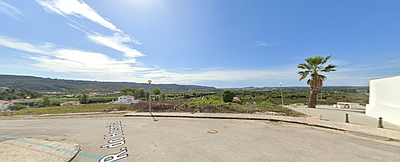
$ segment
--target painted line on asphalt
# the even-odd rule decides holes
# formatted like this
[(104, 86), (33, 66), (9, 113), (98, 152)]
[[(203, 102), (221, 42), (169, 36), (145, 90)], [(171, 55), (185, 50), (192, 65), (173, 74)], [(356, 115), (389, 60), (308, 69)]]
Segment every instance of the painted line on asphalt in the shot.
[[(75, 151), (73, 151), (65, 149), (52, 146), (47, 145), (34, 142), (24, 140), (13, 138), (0, 136), (0, 138), (11, 140), (13, 140), (27, 143), (32, 144), (39, 146), (40, 146), (52, 149), (65, 152), (73, 154), (82, 156), (98, 160), (102, 159), (102, 157), (97, 156), (83, 153)], [(117, 162), (116, 160), (115, 162)]]

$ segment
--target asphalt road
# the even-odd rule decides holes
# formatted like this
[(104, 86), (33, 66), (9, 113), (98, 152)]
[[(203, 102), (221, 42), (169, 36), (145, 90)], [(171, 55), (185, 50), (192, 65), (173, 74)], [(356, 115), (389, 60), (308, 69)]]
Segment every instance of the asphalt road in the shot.
[[(398, 161), (400, 157), (400, 147), (349, 135), (343, 132), (295, 124), (263, 121), (198, 119), (159, 118), (158, 122), (153, 122), (151, 118), (136, 118), (120, 117), (116, 118), (73, 118), (29, 120), (0, 120), (0, 136), (15, 138), (33, 138), (59, 141), (74, 142), (81, 145), (83, 155), (77, 155), (72, 162), (99, 161), (92, 157), (101, 157), (121, 152), (121, 148), (127, 147), (129, 156), (119, 161), (297, 161), (358, 161), (362, 162), (369, 161)], [(108, 140), (104, 139), (104, 135), (108, 134), (109, 129), (106, 123), (122, 121), (125, 141), (124, 145), (114, 148), (99, 148), (103, 145), (106, 145)], [(210, 130), (218, 130), (216, 134), (206, 133)], [(94, 155), (91, 157), (86, 155)]]

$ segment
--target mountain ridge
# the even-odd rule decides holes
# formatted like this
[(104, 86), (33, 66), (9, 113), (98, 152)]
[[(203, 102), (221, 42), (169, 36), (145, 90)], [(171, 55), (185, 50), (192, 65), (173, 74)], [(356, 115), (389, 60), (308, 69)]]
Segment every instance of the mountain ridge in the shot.
[[(25, 89), (34, 91), (59, 92), (63, 92), (72, 91), (80, 89), (98, 89), (109, 92), (118, 91), (125, 87), (138, 88), (148, 88), (148, 83), (126, 82), (118, 82), (98, 81), (76, 80), (62, 79), (52, 78), (48, 78), (33, 76), (18, 75), (0, 74), (0, 87), (6, 87), (14, 89)], [(165, 84), (152, 84), (152, 88), (159, 88), (164, 91), (194, 90), (210, 90), (217, 88), (209, 86), (191, 85)]]

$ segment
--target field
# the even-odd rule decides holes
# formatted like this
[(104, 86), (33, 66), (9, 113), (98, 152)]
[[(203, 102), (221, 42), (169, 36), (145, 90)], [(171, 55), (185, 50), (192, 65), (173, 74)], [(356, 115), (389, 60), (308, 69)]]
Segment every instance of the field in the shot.
[[(260, 105), (243, 105), (235, 103), (224, 103), (219, 101), (205, 100), (166, 100), (162, 101), (152, 101), (152, 112), (187, 112), (194, 113), (200, 111), (200, 112), (219, 113), (271, 113), (276, 115), (295, 116), (304, 116), (304, 114), (297, 112), (279, 105), (272, 105), (268, 104)], [(14, 115), (30, 115), (53, 114), (74, 113), (111, 111), (115, 110), (122, 111), (129, 111), (148, 112), (148, 102), (144, 102), (136, 104), (129, 105), (109, 104), (93, 104), (73, 106), (60, 106), (52, 107), (32, 108), (28, 108), (14, 111)], [(10, 113), (1, 113), (4, 117)]]

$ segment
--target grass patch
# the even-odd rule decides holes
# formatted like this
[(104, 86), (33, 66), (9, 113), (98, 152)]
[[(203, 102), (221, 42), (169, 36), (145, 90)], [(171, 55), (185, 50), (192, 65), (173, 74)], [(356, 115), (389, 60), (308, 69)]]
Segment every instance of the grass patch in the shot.
[[(55, 114), (74, 113), (95, 112), (103, 112), (103, 110), (112, 111), (110, 110), (116, 109), (120, 110), (118, 109), (122, 106), (121, 105), (115, 104), (91, 104), (87, 105), (69, 106), (45, 107), (41, 108), (30, 108), (14, 111), (14, 115), (32, 115), (51, 114)], [(1, 113), (0, 115), (5, 116), (6, 116), (10, 113)]]

